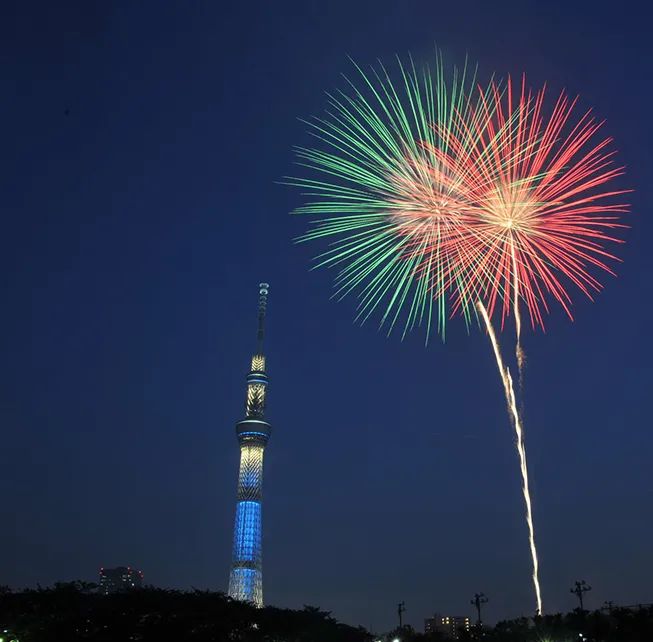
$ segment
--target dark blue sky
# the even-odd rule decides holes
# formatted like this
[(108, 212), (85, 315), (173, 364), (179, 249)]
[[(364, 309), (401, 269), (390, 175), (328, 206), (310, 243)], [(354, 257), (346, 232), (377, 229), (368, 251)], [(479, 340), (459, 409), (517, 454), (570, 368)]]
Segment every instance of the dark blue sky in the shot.
[(533, 601), (517, 461), (498, 377), (486, 336), (453, 322), (447, 342), (425, 348), (418, 332), (403, 342), (352, 323), (355, 301), (330, 301), (332, 273), (307, 271), (314, 248), (291, 244), (304, 222), (287, 215), (302, 197), (274, 181), (293, 170), (291, 146), (309, 140), (298, 118), (322, 112), (325, 91), (341, 85), (351, 56), (363, 65), (408, 52), (426, 62), (436, 40), (448, 61), (479, 60), (481, 74), (528, 71), (531, 81), (578, 93), (606, 119), (635, 192), (623, 265), (594, 305), (578, 297), (573, 324), (557, 310), (548, 321), (548, 333), (527, 333), (526, 426), (546, 611), (572, 608), (571, 581), (584, 577), (594, 588), (587, 603), (651, 601), (653, 481), (651, 477), (652, 260), (643, 240), (650, 238), (651, 143), (650, 22), (641, 2), (319, 2), (300, 0), (249, 3), (155, 2), (6, 3), (1, 31), (2, 283), (0, 413), (2, 440), (0, 582), (20, 586), (96, 576), (98, 566), (130, 564), (143, 569), (147, 581), (160, 586), (226, 589), (230, 559), (238, 451), (233, 424), (243, 413), (244, 377), (255, 338), (257, 283), (270, 281), (268, 361), (271, 383), (268, 409), (274, 432), (266, 455), (264, 533), (265, 601), (282, 606), (320, 605), (346, 621), (382, 629), (393, 624), (396, 601), (406, 600), (408, 621), (418, 626), (434, 610), (470, 614), (469, 598), (481, 589), (490, 596), (489, 619), (533, 613)]

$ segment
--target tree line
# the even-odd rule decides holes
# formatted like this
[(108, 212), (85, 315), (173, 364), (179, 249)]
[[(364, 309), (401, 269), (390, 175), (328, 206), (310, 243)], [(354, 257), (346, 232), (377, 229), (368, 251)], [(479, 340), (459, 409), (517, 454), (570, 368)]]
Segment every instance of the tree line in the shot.
[(312, 606), (305, 606), (301, 611), (271, 607), (257, 608), (247, 603), (235, 601), (221, 593), (197, 590), (189, 591), (168, 590), (149, 587), (106, 595), (99, 594), (93, 585), (81, 582), (58, 583), (53, 587), (18, 591), (2, 590), (0, 597), (0, 637), (6, 642), (76, 642), (80, 641), (115, 642), (317, 642), (368, 642), (372, 638), (365, 630), (340, 623), (327, 612)]
[[(441, 633), (419, 634), (407, 626), (383, 636), (373, 635), (361, 627), (353, 627), (339, 622), (328, 612), (312, 605), (296, 610), (271, 607), (257, 608), (250, 604), (234, 601), (220, 592), (168, 590), (148, 587), (107, 595), (98, 594), (95, 585), (79, 582), (57, 584), (52, 587), (15, 591), (0, 587), (0, 639), (4, 642), (79, 642), (84, 641), (115, 642), (368, 642), (399, 639), (403, 642), (440, 642), (448, 639)], [(615, 608), (591, 613), (577, 609), (571, 613), (524, 618), (501, 622), (496, 625), (458, 632), (458, 640), (482, 640), (486, 642), (653, 642), (653, 606), (637, 608)]]

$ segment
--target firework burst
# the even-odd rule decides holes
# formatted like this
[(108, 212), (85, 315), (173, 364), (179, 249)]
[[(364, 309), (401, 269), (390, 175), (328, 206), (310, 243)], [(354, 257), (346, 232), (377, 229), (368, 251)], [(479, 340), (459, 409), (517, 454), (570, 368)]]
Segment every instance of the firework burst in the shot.
[(606, 189), (605, 185), (624, 172), (623, 168), (614, 165), (614, 151), (609, 150), (611, 138), (598, 136), (603, 123), (596, 120), (588, 110), (575, 120), (574, 115), (577, 99), (571, 99), (562, 91), (549, 115), (544, 113), (545, 89), (532, 93), (523, 77), (520, 87), (515, 88), (509, 78), (505, 90), (493, 82), (491, 92), (482, 92), (467, 114), (457, 114), (449, 127), (441, 132), (447, 144), (438, 146), (426, 143), (436, 160), (433, 170), (455, 178), (458, 190), (474, 208), (475, 215), (467, 220), (465, 252), (457, 266), (459, 282), (465, 283), (460, 295), (460, 306), (467, 306), (470, 298), (481, 298), (486, 304), (490, 315), (499, 306), (503, 323), (512, 309), (520, 333), (519, 301), (526, 306), (533, 327), (544, 326), (543, 314), (551, 309), (547, 300), (554, 299), (572, 319), (570, 286), (574, 286), (589, 297), (602, 288), (594, 270), (613, 273), (608, 263), (617, 259), (605, 246), (622, 242), (613, 234), (624, 226), (617, 218), (629, 208), (620, 200), (624, 190)]
[(531, 91), (524, 80), (516, 90), (510, 78), (504, 86), (492, 80), (486, 88), (474, 88), (474, 74), (452, 70), (449, 82), (439, 55), (434, 70), (417, 71), (412, 61), (407, 67), (399, 61), (400, 83), (394, 84), (383, 66), (366, 74), (357, 66), (361, 87), (349, 81), (351, 91), (331, 95), (327, 116), (309, 122), (311, 133), (321, 141), (319, 148), (297, 148), (299, 163), (319, 173), (320, 179), (286, 179), (309, 195), (311, 200), (295, 212), (315, 216), (313, 228), (299, 240), (329, 240), (330, 248), (318, 257), (317, 266), (337, 266), (336, 296), (342, 297), (356, 290), (360, 298), (358, 319), (364, 321), (377, 310), (390, 332), (403, 314), (403, 334), (417, 325), (426, 324), (426, 341), (433, 325), (444, 338), (447, 317), (460, 313), (468, 323), (474, 316), (488, 332), (503, 385), (519, 457), (538, 614), (543, 612), (522, 418), (509, 367), (504, 362), (491, 317), (499, 309), (502, 328), (511, 312), (515, 318), (517, 361), (521, 379), (523, 359), (520, 306), (525, 305), (533, 327), (542, 327), (552, 299), (572, 318), (570, 285), (590, 297), (602, 287), (594, 272), (612, 272), (609, 263), (617, 258), (605, 247), (621, 242), (614, 234), (622, 226), (617, 217), (629, 208), (620, 200), (625, 191), (605, 187), (624, 170), (614, 164), (610, 138), (597, 136), (602, 126), (589, 111), (575, 118), (576, 101), (561, 92), (549, 114), (545, 113), (545, 90)]
[[(330, 249), (318, 257), (317, 265), (338, 267), (335, 296), (342, 297), (356, 290), (359, 297), (358, 319), (364, 321), (378, 309), (389, 333), (399, 321), (405, 333), (417, 325), (426, 325), (427, 342), (432, 325), (443, 335), (450, 311), (447, 300), (454, 287), (469, 213), (465, 199), (461, 199), (435, 151), (445, 151), (449, 128), (456, 118), (463, 118), (473, 127), (482, 128), (475, 120), (484, 116), (480, 102), (474, 109), (469, 99), (475, 75), (467, 69), (446, 71), (438, 54), (433, 69), (417, 70), (411, 59), (407, 66), (398, 60), (400, 83), (394, 83), (382, 65), (366, 74), (357, 65), (358, 85), (348, 80), (351, 92), (330, 94), (327, 116), (309, 121), (310, 132), (321, 141), (321, 148), (296, 148), (300, 163), (320, 173), (320, 179), (290, 178), (286, 182), (301, 187), (311, 198), (311, 202), (297, 209), (295, 213), (315, 215), (313, 228), (299, 240), (331, 240)], [(474, 313), (474, 303), (457, 297), (458, 308), (468, 321)], [(479, 91), (479, 101), (492, 99)]]

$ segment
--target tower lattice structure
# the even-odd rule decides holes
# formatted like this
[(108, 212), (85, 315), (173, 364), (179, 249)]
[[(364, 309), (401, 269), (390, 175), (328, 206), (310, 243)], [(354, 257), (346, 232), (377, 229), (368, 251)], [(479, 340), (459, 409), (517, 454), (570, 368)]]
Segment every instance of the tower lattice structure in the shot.
[(266, 361), (263, 348), (265, 320), (269, 287), (268, 283), (260, 283), (259, 288), (257, 350), (252, 357), (250, 371), (247, 377), (247, 392), (245, 404), (245, 418), (236, 424), (236, 432), (240, 448), (240, 464), (238, 477), (237, 498), (233, 544), (233, 553), (228, 593), (231, 598), (252, 603), (258, 606), (263, 606), (262, 569), (262, 488), (264, 451), (271, 433), (271, 426), (265, 419), (266, 390), (268, 382), (266, 371)]

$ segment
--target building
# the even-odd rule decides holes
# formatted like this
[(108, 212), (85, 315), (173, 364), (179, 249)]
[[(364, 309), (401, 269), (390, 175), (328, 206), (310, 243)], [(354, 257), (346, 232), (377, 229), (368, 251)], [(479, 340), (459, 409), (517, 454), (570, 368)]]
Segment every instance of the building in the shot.
[(263, 606), (262, 569), (262, 481), (264, 451), (271, 433), (271, 426), (264, 418), (267, 386), (266, 363), (263, 347), (265, 318), (269, 285), (261, 282), (259, 290), (257, 347), (251, 361), (251, 367), (247, 379), (247, 392), (245, 404), (245, 418), (236, 424), (236, 432), (240, 448), (240, 463), (238, 479), (232, 562), (229, 583), (228, 594), (233, 599), (250, 602), (258, 606)]
[(144, 575), (142, 571), (136, 570), (129, 567), (118, 567), (114, 568), (100, 568), (100, 593), (107, 595), (107, 594), (125, 591), (141, 587)]
[(442, 633), (451, 639), (459, 639), (461, 629), (469, 631), (471, 627), (471, 622), (469, 617), (463, 616), (448, 616), (435, 613), (433, 617), (425, 620), (425, 634), (436, 632)]

